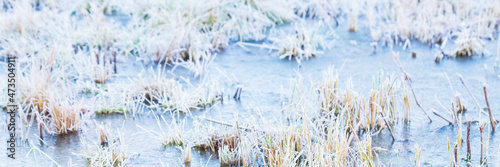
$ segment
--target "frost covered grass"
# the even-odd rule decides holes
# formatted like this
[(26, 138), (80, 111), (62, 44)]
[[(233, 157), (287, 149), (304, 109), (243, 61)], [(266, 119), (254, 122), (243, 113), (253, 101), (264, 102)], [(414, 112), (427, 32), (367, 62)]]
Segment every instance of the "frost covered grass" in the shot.
[[(225, 48), (234, 43), (271, 49), (281, 59), (295, 60), (300, 64), (333, 48), (336, 31), (350, 31), (358, 34), (367, 24), (372, 44), (397, 45), (404, 42), (404, 47), (411, 47), (410, 40), (417, 40), (439, 50), (438, 62), (443, 56), (464, 57), (490, 53), (485, 48), (485, 40), (494, 40), (500, 20), (500, 2), (491, 0), (468, 1), (406, 0), (401, 1), (335, 0), (262, 0), (152, 1), (80, 0), (72, 2), (56, 1), (4, 0), (0, 16), (0, 29), (0, 56), (12, 55), (18, 57), (18, 86), (22, 130), (27, 130), (34, 125), (39, 127), (40, 134), (61, 135), (81, 132), (87, 114), (122, 114), (126, 117), (150, 113), (157, 114), (159, 131), (143, 129), (166, 146), (180, 146), (184, 162), (189, 164), (193, 149), (204, 149), (213, 152), (222, 164), (230, 165), (307, 166), (373, 166), (377, 163), (371, 137), (387, 129), (396, 141), (391, 128), (401, 120), (408, 124), (411, 120), (412, 103), (409, 90), (415, 95), (405, 72), (404, 77), (380, 73), (373, 77), (371, 92), (358, 93), (350, 80), (340, 82), (336, 71), (332, 67), (325, 71), (319, 84), (305, 88), (302, 76), (290, 79), (289, 92), (282, 102), (287, 120), (265, 120), (252, 116), (244, 121), (217, 122), (195, 117), (195, 128), (191, 133), (185, 130), (186, 120), (165, 120), (161, 115), (166, 113), (192, 116), (192, 112), (208, 109), (230, 96), (222, 83), (208, 72), (210, 65)], [(99, 125), (99, 140), (83, 141), (87, 151), (84, 156), (92, 166), (122, 166), (129, 160), (119, 133), (117, 138), (106, 126)], [(451, 108), (440, 104), (450, 116), (439, 116), (444, 119), (451, 118), (450, 124), (460, 124), (459, 115), (466, 111), (463, 97), (454, 92)], [(128, 77), (128, 71), (121, 67), (136, 63), (153, 68), (142, 68), (136, 77)], [(180, 67), (194, 75), (195, 81), (166, 72), (165, 68), (175, 69)], [(460, 158), (461, 141), (457, 141), (458, 151), (453, 155), (454, 161)], [(442, 51), (449, 41), (457, 47), (449, 51)], [(415, 147), (416, 154), (415, 163), (420, 164), (420, 149)], [(276, 29), (282, 25), (290, 25), (290, 32)], [(239, 99), (242, 87), (238, 87), (235, 98)], [(496, 69), (499, 61), (500, 52), (497, 51)], [(6, 100), (2, 99), (0, 103), (4, 108)], [(492, 124), (496, 120), (490, 115)]]
[(96, 133), (99, 139), (89, 139), (82, 137), (82, 144), (84, 148), (84, 152), (77, 154), (87, 159), (91, 166), (125, 166), (128, 161), (130, 157), (127, 151), (127, 145), (125, 145), (124, 137), (122, 137), (119, 131), (115, 132), (114, 133), (109, 125), (100, 124), (96, 123)]
[(185, 120), (179, 119), (174, 116), (171, 121), (159, 120), (160, 130), (169, 129), (163, 132), (155, 132), (143, 129), (167, 145), (191, 146), (197, 150), (204, 150), (216, 154), (221, 164), (249, 166), (259, 165), (272, 166), (347, 166), (356, 165), (367, 166), (382, 165), (376, 158), (377, 150), (382, 148), (373, 148), (371, 136), (379, 134), (383, 130), (391, 131), (391, 127), (403, 118), (403, 110), (397, 104), (406, 103), (398, 97), (403, 96), (400, 85), (402, 80), (391, 75), (386, 75), (382, 72), (374, 78), (373, 90), (365, 97), (359, 95), (353, 89), (350, 82), (346, 82), (347, 88), (343, 89), (338, 84), (339, 80), (333, 67), (323, 72), (323, 80), (310, 88), (303, 85), (303, 80), (300, 75), (291, 79), (283, 110), (286, 116), (283, 120), (269, 120), (259, 116), (258, 110), (256, 114), (251, 114), (240, 120), (237, 115), (232, 121), (220, 121), (202, 116), (194, 117), (191, 128), (184, 128), (182, 124)]

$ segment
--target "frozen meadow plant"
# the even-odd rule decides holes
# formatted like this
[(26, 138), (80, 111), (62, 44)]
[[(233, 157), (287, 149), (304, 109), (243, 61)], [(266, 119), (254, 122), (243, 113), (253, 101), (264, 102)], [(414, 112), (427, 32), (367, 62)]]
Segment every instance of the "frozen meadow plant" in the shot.
[(127, 147), (124, 143), (124, 139), (121, 135), (119, 130), (115, 133), (113, 133), (111, 127), (107, 125), (95, 123), (97, 127), (96, 131), (97, 139), (89, 139), (82, 136), (81, 141), (84, 149), (84, 153), (78, 154), (87, 159), (91, 166), (124, 166), (128, 161), (130, 157), (127, 152)]
[[(385, 126), (392, 126), (392, 122), (396, 121), (399, 117), (399, 113), (397, 111), (398, 96), (397, 92), (400, 88), (400, 83), (398, 79), (380, 72), (378, 76), (374, 76), (373, 83), (373, 88), (368, 97), (359, 96), (353, 89), (350, 80), (346, 83), (346, 88), (342, 89), (338, 85), (337, 72), (333, 70), (333, 66), (323, 72), (323, 80), (319, 88), (320, 110), (320, 116), (327, 118), (336, 118), (340, 115), (345, 115), (346, 126), (353, 126), (358, 125), (359, 130), (381, 130), (385, 128)], [(388, 123), (391, 125), (386, 125)]]
[(276, 49), (280, 55), (279, 58), (282, 59), (287, 59), (291, 60), (292, 58), (296, 60), (300, 64), (303, 59), (307, 60), (318, 55), (323, 53), (322, 49), (330, 49), (327, 39), (332, 35), (326, 35), (322, 34), (324, 31), (319, 24), (315, 24), (311, 29), (311, 27), (307, 27), (305, 23), (299, 23), (295, 24), (291, 34), (287, 34), (283, 32), (278, 32), (275, 36), (268, 38), (273, 44), (272, 48)]
[(95, 90), (96, 95), (94, 97), (94, 102), (92, 106), (95, 113), (100, 114), (111, 114), (115, 113), (127, 115), (127, 114), (136, 115), (143, 112), (140, 105), (141, 99), (140, 97), (136, 97), (131, 90), (131, 86), (129, 85), (121, 84), (108, 84), (106, 90), (100, 89)]
[(330, 25), (328, 26), (333, 26), (334, 22), (337, 26), (339, 24), (338, 17), (340, 16), (341, 12), (341, 6), (342, 2), (340, 1), (318, 0), (309, 0), (311, 1), (307, 1), (301, 2), (302, 1), (296, 2), (298, 5), (297, 14), (302, 17), (306, 16), (310, 18), (322, 20), (324, 23)]
[(159, 129), (158, 131), (146, 129), (138, 125), (142, 130), (151, 135), (156, 139), (162, 142), (163, 146), (181, 146), (182, 153), (189, 157), (183, 157), (189, 159), (190, 159), (190, 151), (185, 149), (191, 149), (192, 145), (191, 144), (191, 138), (186, 137), (190, 135), (190, 131), (187, 131), (185, 127), (186, 119), (182, 119), (178, 118), (178, 115), (171, 114), (172, 119), (168, 122), (163, 116), (155, 117), (157, 125)]
[(456, 50), (451, 53), (457, 57), (466, 57), (471, 56), (477, 53), (485, 54), (487, 55), (489, 54), (488, 50), (485, 49), (485, 45), (483, 41), (479, 38), (477, 37), (473, 37), (469, 35), (467, 35), (469, 33), (467, 32), (460, 33), (465, 35), (459, 35), (457, 39), (456, 38), (455, 43), (457, 46)]
[(138, 3), (137, 9), (126, 8), (120, 5), (118, 10), (126, 13), (130, 13), (131, 18), (125, 28), (131, 33), (124, 33), (125, 37), (124, 40), (116, 42), (118, 47), (123, 49), (126, 54), (135, 55), (145, 60), (150, 60), (161, 63), (171, 63), (180, 65), (195, 73), (195, 76), (199, 76), (202, 72), (206, 70), (206, 67), (215, 55), (215, 52), (222, 50), (228, 45), (230, 40), (260, 40), (264, 38), (268, 28), (298, 19), (294, 12), (295, 4), (288, 1), (278, 1), (246, 0), (226, 2), (215, 0), (208, 1), (201, 3), (191, 0), (187, 1), (173, 1), (157, 2), (147, 1)]
[(152, 71), (153, 75), (143, 77), (141, 76), (133, 83), (138, 85), (134, 93), (144, 99), (150, 109), (160, 109), (161, 112), (181, 112), (188, 113), (192, 111), (205, 108), (210, 107), (220, 100), (221, 89), (217, 80), (213, 76), (208, 74), (201, 78), (199, 83), (194, 84), (188, 79), (181, 77), (183, 84), (176, 80), (163, 76), (163, 71), (160, 65), (157, 72)]
[[(395, 2), (383, 0), (381, 1), (375, 1), (371, 2), (367, 1), (366, 5), (359, 6), (361, 14), (368, 16), (372, 38), (376, 41), (381, 34), (383, 40), (388, 44), (395, 43), (409, 39), (416, 39), (431, 46), (436, 43), (440, 44), (451, 37), (466, 38), (472, 36), (477, 37), (476, 41), (481, 38), (486, 38), (493, 39), (495, 28), (498, 24), (497, 19), (500, 13), (500, 8), (496, 7), (500, 5), (499, 1), (483, 0), (472, 3), (468, 1), (435, 1), (431, 0), (419, 1), (415, 1), (407, 0)], [(475, 41), (462, 41), (462, 45), (474, 45)], [(457, 50), (461, 50), (463, 46), (458, 46)]]
[(54, 99), (50, 99), (46, 107), (43, 111), (48, 113), (49, 123), (46, 127), (49, 127), (49, 133), (61, 134), (65, 134), (78, 131), (80, 128), (80, 122), (82, 111), (82, 103), (78, 102), (75, 98), (66, 98), (58, 97)]

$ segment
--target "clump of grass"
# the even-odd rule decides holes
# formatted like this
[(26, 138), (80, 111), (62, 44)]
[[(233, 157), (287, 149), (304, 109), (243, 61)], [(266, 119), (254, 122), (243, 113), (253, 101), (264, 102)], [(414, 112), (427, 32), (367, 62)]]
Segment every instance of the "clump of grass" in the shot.
[[(349, 125), (353, 126), (359, 123), (360, 126), (360, 130), (375, 129), (383, 129), (385, 125), (384, 119), (390, 119), (386, 122), (392, 122), (393, 120), (397, 120), (398, 116), (396, 109), (397, 98), (396, 93), (399, 87), (399, 83), (389, 77), (384, 77), (383, 72), (379, 74), (379, 77), (375, 78), (373, 82), (374, 86), (367, 101), (363, 98), (356, 95), (356, 94), (352, 89), (352, 83), (347, 81), (347, 89), (344, 91), (340, 90), (337, 85), (338, 81), (333, 69), (324, 71), (322, 84), (319, 89), (320, 109), (321, 115), (329, 117), (335, 117), (341, 114), (340, 112), (347, 112), (346, 117)], [(388, 118), (384, 118), (380, 115), (386, 115)]]
[(50, 124), (45, 127), (50, 128), (49, 133), (61, 134), (65, 134), (78, 131), (80, 128), (80, 122), (82, 111), (82, 103), (77, 102), (76, 99), (69, 99), (63, 98), (65, 99), (50, 99), (44, 111), (49, 114), (47, 115), (49, 119), (46, 121)]
[(303, 143), (299, 133), (294, 130), (293, 131), (294, 127), (290, 127), (290, 130), (276, 133), (272, 133), (264, 135), (262, 143), (265, 157), (267, 157), (267, 162), (272, 166), (294, 166), (298, 165), (298, 161), (297, 161), (300, 156), (300, 152), (303, 148)]
[(453, 52), (456, 57), (467, 57), (472, 56), (478, 52), (478, 53), (489, 54), (489, 52), (485, 49), (485, 45), (483, 41), (482, 40), (478, 38), (470, 37), (464, 35), (460, 35), (455, 41), (455, 43), (457, 46), (456, 50), (454, 51)]
[(329, 35), (321, 34), (321, 30), (319, 25), (309, 28), (304, 25), (306, 23), (301, 23), (296, 25), (295, 23), (293, 33), (295, 34), (289, 34), (284, 37), (271, 37), (270, 39), (273, 43), (273, 47), (277, 50), (280, 55), (279, 59), (293, 59), (297, 60), (300, 64), (303, 59), (309, 60), (307, 59), (314, 57), (319, 54), (324, 54), (320, 49), (329, 49), (326, 39)]
[(116, 114), (123, 114), (127, 115), (129, 113), (135, 114), (141, 112), (137, 104), (139, 100), (135, 97), (128, 91), (125, 88), (125, 91), (121, 90), (122, 88), (118, 89), (110, 89), (107, 91), (100, 91), (95, 97), (95, 105), (93, 106), (96, 114), (105, 115), (118, 113)]
[(23, 106), (27, 106), (31, 110), (35, 110), (41, 112), (46, 106), (48, 102), (49, 96), (49, 91), (53, 84), (52, 85), (51, 75), (50, 71), (51, 67), (44, 64), (40, 61), (33, 61), (31, 66), (36, 67), (40, 67), (40, 69), (34, 68), (30, 68), (29, 71), (24, 74), (20, 75), (19, 79), (23, 84), (18, 89), (20, 93), (20, 97), (22, 101)]
[(96, 123), (97, 128), (96, 133), (97, 131), (98, 138), (89, 142), (88, 139), (82, 139), (82, 144), (84, 148), (85, 152), (79, 155), (87, 159), (91, 166), (125, 166), (130, 158), (127, 152), (122, 135), (121, 137), (119, 130), (116, 134), (111, 132), (112, 128), (108, 125), (98, 124)]
[[(156, 117), (156, 122), (159, 128), (159, 131), (148, 130), (139, 126), (141, 129), (150, 134), (154, 136), (156, 139), (161, 141), (164, 146), (183, 146), (188, 147), (189, 144), (186, 144), (190, 141), (184, 136), (188, 134), (185, 130), (185, 120), (176, 120), (175, 117), (172, 118), (171, 123), (168, 123), (163, 116), (159, 116), (161, 117)], [(167, 125), (167, 129), (164, 129), (162, 125), (162, 121), (164, 123), (163, 124)]]
[(188, 113), (191, 111), (211, 107), (217, 102), (222, 99), (223, 92), (219, 85), (218, 81), (210, 75), (203, 77), (199, 83), (195, 86), (187, 79), (182, 78), (186, 84), (181, 84), (180, 81), (164, 77), (160, 66), (157, 73), (155, 73), (152, 76), (146, 77), (141, 76), (133, 83), (137, 85), (130, 93), (133, 98), (144, 100), (150, 109), (162, 109), (158, 111), (169, 112), (181, 112)]
[(234, 165), (245, 164), (250, 163), (248, 157), (244, 157), (245, 154), (243, 148), (248, 148), (241, 145), (243, 140), (242, 138), (246, 137), (245, 133), (239, 131), (238, 127), (234, 126), (230, 128), (222, 129), (215, 128), (214, 126), (209, 125), (203, 127), (203, 131), (207, 133), (199, 134), (194, 142), (194, 147), (199, 149), (212, 151), (217, 155), (221, 164), (226, 165)]
[(334, 72), (334, 67), (332, 66), (323, 72), (323, 79), (320, 86), (319, 85), (319, 90), (320, 92), (319, 97), (321, 108), (320, 107), (321, 112), (325, 112), (334, 111), (335, 107), (339, 107), (336, 104), (341, 100), (339, 95), (337, 94), (339, 90), (338, 89), (338, 75), (335, 70)]
[(238, 136), (236, 133), (232, 132), (232, 128), (231, 131), (223, 132), (212, 132), (208, 137), (203, 140), (205, 142), (201, 142), (196, 146), (202, 148), (204, 148), (202, 147), (209, 148), (214, 152), (218, 152), (221, 147), (226, 146), (226, 150), (229, 151), (233, 152), (238, 146), (239, 141)]
[[(46, 65), (44, 61), (33, 61), (33, 67), (19, 77), (21, 82), (26, 83), (19, 86), (20, 97), (22, 101), (22, 113), (20, 114), (26, 125), (28, 125), (30, 116), (38, 121), (49, 134), (65, 134), (78, 131), (80, 128), (80, 124), (81, 112), (83, 108), (82, 104), (75, 95), (71, 95), (71, 89), (67, 83), (61, 83), (52, 76), (57, 76), (62, 77), (58, 74), (54, 74), (51, 72), (52, 66), (51, 62)], [(54, 92), (56, 87), (64, 93)], [(41, 69), (36, 69), (37, 66)]]
[(210, 107), (222, 100), (223, 91), (218, 80), (209, 75), (203, 77), (199, 83), (193, 84), (187, 79), (181, 78), (182, 82), (165, 76), (164, 70), (161, 65), (157, 71), (151, 70), (147, 70), (151, 73), (146, 75), (144, 70), (137, 79), (133, 79), (126, 83), (111, 83), (106, 86), (99, 87), (91, 86), (91, 90), (95, 93), (95, 109), (97, 114), (110, 114), (114, 113), (125, 114), (131, 114), (135, 115), (141, 113), (146, 109), (151, 109), (158, 112), (177, 112), (188, 113), (193, 111)]
[(232, 149), (227, 145), (222, 145), (218, 150), (218, 155), (221, 165), (235, 165), (239, 164), (239, 159), (238, 152), (233, 149)]

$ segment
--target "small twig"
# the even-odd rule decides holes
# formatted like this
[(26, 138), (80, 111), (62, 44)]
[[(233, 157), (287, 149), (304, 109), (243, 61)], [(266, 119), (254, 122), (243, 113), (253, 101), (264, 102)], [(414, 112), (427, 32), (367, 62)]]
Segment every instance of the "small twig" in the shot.
[(394, 137), (392, 129), (386, 120), (384, 115), (383, 112), (378, 112), (381, 114), (382, 118), (384, 121), (390, 132), (391, 136), (393, 140), (394, 141), (395, 141), (395, 137)]
[(434, 110), (432, 112), (437, 116), (448, 122), (450, 125), (453, 125), (453, 123), (444, 117), (442, 116)]
[(485, 96), (486, 102), (488, 109), (490, 120), (492, 127), (492, 131), (495, 131), (496, 127), (495, 128), (495, 123), (491, 110), (489, 103), (489, 101), (487, 95), (486, 85), (483, 85), (484, 92)]
[(400, 61), (398, 57), (392, 50), (391, 48), (391, 55), (395, 64), (398, 66), (404, 75), (405, 79), (410, 87), (416, 103), (419, 108), (423, 111), (430, 121), (431, 123), (432, 121), (432, 120), (429, 115), (428, 115), (426, 111), (419, 103), (413, 88), (411, 82), (411, 78), (403, 68)]

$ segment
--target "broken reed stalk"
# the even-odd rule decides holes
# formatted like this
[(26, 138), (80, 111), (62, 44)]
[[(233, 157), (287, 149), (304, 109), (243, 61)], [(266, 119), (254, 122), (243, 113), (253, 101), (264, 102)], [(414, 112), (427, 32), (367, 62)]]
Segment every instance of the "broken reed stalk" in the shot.
[(481, 112), (482, 112), (480, 108), (481, 108), (478, 102), (474, 96), (471, 91), (468, 87), (464, 81), (462, 76), (459, 74), (457, 74), (462, 83), (466, 88), (471, 96), (475, 102), (477, 107), (478, 107), (479, 113), (479, 118), (481, 118)]
[(378, 112), (381, 114), (382, 118), (384, 121), (386, 125), (390, 132), (391, 136), (393, 140), (394, 141), (395, 141), (395, 137), (394, 137), (392, 129), (385, 118), (386, 118), (384, 114), (382, 113), (384, 112)]
[(492, 127), (492, 131), (495, 131), (496, 127), (495, 128), (495, 123), (491, 110), (489, 103), (489, 101), (487, 95), (486, 85), (483, 85), (484, 92), (487, 106), (489, 114), (490, 120)]
[(466, 124), (467, 122), (467, 153), (466, 157), (467, 155), (466, 160), (469, 162), (471, 162), (471, 154), (470, 139), (470, 133), (471, 121), (467, 121)]
[(480, 133), (481, 150), (479, 151), (481, 151), (480, 156), (480, 163), (483, 164), (483, 133), (486, 123), (483, 124), (479, 127)]
[[(219, 121), (207, 118), (202, 118), (205, 119), (207, 121), (214, 123), (215, 123), (231, 127), (235, 127), (235, 126), (235, 125), (227, 123), (226, 123)], [(259, 130), (255, 130), (250, 128), (243, 127), (236, 125), (237, 128), (240, 129), (242, 129), (249, 132), (253, 131), (257, 131)]]
[(453, 125), (453, 123), (444, 117), (442, 116), (434, 110), (432, 112), (437, 116), (448, 122), (450, 125)]
[(411, 79), (409, 75), (407, 73), (403, 68), (401, 62), (399, 61), (399, 57), (392, 51), (392, 47), (391, 50), (391, 55), (394, 62), (400, 69), (404, 75), (405, 79), (410, 87), (416, 103), (419, 108), (423, 111), (430, 121), (431, 123), (432, 121), (432, 120), (429, 115), (428, 115), (426, 111), (419, 103), (413, 88), (411, 83)]
[[(438, 99), (436, 95), (435, 94), (435, 98), (439, 105), (446, 111), (448, 110)], [(454, 109), (452, 109), (452, 111), (451, 116), (453, 121), (455, 121), (453, 124), (453, 125), (457, 123), (458, 121), (456, 118), (455, 114), (454, 116), (454, 111), (453, 111)], [(439, 116), (443, 118), (442, 116), (437, 114), (437, 112), (434, 112), (434, 114)], [(449, 121), (446, 119), (448, 122), (452, 122), (450, 121)], [(452, 118), (455, 117), (455, 119)], [(451, 107), (453, 108), (453, 106)]]

